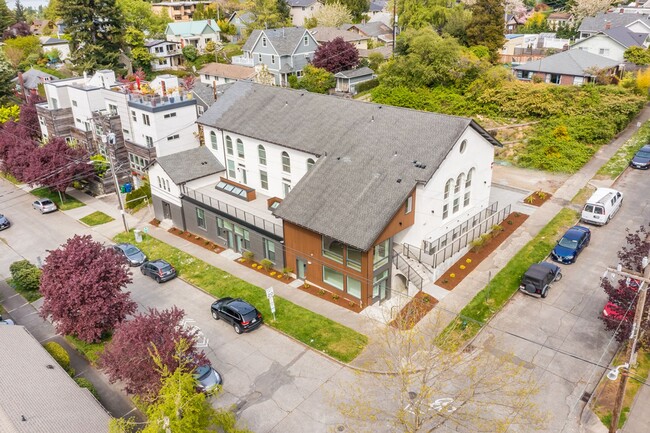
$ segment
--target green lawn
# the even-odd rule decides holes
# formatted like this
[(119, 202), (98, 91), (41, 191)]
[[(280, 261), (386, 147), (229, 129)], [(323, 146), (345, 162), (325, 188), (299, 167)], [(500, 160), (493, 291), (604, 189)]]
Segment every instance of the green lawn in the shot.
[(601, 167), (597, 173), (597, 175), (614, 179), (620, 175), (625, 169), (634, 155), (643, 145), (648, 144), (650, 137), (650, 122), (645, 122), (634, 134), (612, 157), (606, 164)]
[(80, 219), (84, 223), (89, 226), (94, 226), (104, 224), (112, 221), (115, 219), (107, 215), (100, 211), (96, 211)]
[(25, 298), (30, 303), (35, 301), (41, 298), (42, 296), (39, 291), (35, 290), (25, 290), (21, 287), (20, 287), (14, 282), (12, 278), (8, 278), (6, 281), (14, 290)]
[(103, 340), (97, 343), (87, 343), (75, 337), (71, 336), (65, 336), (65, 339), (82, 354), (94, 365), (100, 356), (103, 352), (106, 345), (111, 340), (109, 339)]
[(7, 172), (0, 172), (0, 177), (1, 177), (9, 181), (15, 185), (21, 184), (20, 183), (14, 176)]
[(443, 331), (438, 338), (441, 345), (453, 349), (465, 342), (478, 333), (484, 323), (500, 310), (503, 306), (518, 289), (522, 276), (531, 264), (542, 261), (551, 251), (560, 235), (570, 226), (574, 224), (577, 218), (577, 213), (570, 209), (564, 208), (539, 232), (539, 234), (521, 249), (500, 272), (496, 274), (489, 284), (474, 297), (461, 311), (458, 318), (451, 322)]
[(59, 193), (50, 189), (46, 187), (41, 187), (35, 189), (31, 191), (31, 194), (37, 197), (44, 198), (48, 198), (57, 204), (60, 210), (68, 210), (80, 207), (85, 206), (85, 204), (66, 194), (62, 194), (64, 202), (60, 201)]
[[(344, 362), (351, 362), (367, 344), (367, 337), (351, 329), (280, 297), (275, 296), (276, 317), (274, 321), (264, 289), (237, 278), (230, 274), (150, 236), (145, 234), (143, 242), (137, 245), (151, 258), (161, 257), (173, 264), (181, 278), (218, 298), (227, 296), (240, 297), (256, 306), (262, 313), (267, 324), (285, 333), (311, 347)], [(134, 242), (133, 232), (119, 234), (113, 239), (117, 242)]]

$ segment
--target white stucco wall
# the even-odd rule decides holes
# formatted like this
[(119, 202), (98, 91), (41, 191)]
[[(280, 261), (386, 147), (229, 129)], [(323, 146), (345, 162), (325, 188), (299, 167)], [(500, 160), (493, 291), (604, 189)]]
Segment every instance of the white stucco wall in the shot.
[[(395, 236), (395, 241), (421, 247), (423, 240), (433, 241), (488, 206), (489, 202), (492, 173), (492, 163), (494, 159), (494, 152), (493, 145), (486, 140), (471, 128), (467, 128), (431, 179), (424, 185), (420, 184), (416, 187), (415, 210), (415, 224)], [(470, 189), (465, 189), (465, 180), (468, 172), (474, 168)], [(444, 198), (445, 186), (449, 179), (453, 179), (448, 200)], [(454, 194), (454, 186), (460, 174), (464, 175), (458, 193)], [(469, 190), (470, 194), (470, 201), (468, 206), (464, 206), (464, 193)], [(458, 212), (453, 212), (453, 203), (455, 198), (459, 198), (459, 208)], [(448, 217), (443, 219), (443, 207), (446, 202), (448, 206)], [(468, 140), (465, 150), (461, 153), (460, 149), (462, 140)]]
[(90, 125), (92, 118), (92, 112), (105, 109), (105, 104), (101, 89), (96, 88), (87, 90), (71, 87), (67, 87), (72, 111), (74, 119), (75, 128), (82, 130), (87, 130), (84, 126), (84, 122), (88, 122)]
[[(171, 178), (166, 173), (160, 166), (159, 164), (155, 163), (149, 168), (148, 172), (151, 188), (152, 195), (158, 197), (167, 202), (180, 207), (181, 205), (181, 198), (180, 188), (172, 182)], [(169, 182), (169, 191), (165, 188)], [(161, 182), (159, 185), (159, 179)], [(159, 186), (163, 184), (163, 187)]]
[[(135, 112), (137, 121), (133, 122), (132, 141), (141, 146), (147, 147), (147, 143), (146, 136), (151, 137), (158, 156), (163, 156), (197, 147), (199, 143), (195, 133), (197, 129), (195, 122), (197, 117), (195, 104), (182, 107), (172, 108), (154, 113), (131, 106), (129, 108), (129, 115), (132, 119), (132, 111)], [(149, 116), (149, 125), (146, 125), (143, 120), (143, 114)], [(165, 114), (176, 113), (176, 116), (165, 118)], [(167, 138), (177, 134), (180, 137), (169, 140)]]
[[(623, 55), (625, 51), (625, 48), (608, 37), (604, 35), (597, 35), (590, 38), (580, 41), (573, 45), (570, 49), (581, 49), (589, 52), (598, 55), (617, 61), (624, 61)], [(607, 50), (602, 53), (601, 50)]]

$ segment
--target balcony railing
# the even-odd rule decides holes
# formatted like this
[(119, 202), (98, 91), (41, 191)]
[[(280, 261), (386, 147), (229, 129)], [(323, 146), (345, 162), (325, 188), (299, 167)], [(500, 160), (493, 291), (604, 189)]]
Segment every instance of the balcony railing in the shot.
[(266, 219), (253, 214), (221, 201), (215, 198), (189, 188), (184, 185), (181, 188), (184, 195), (198, 201), (237, 219), (244, 221), (254, 226), (267, 232), (283, 238), (283, 226), (270, 221)]
[(135, 94), (129, 93), (128, 96), (128, 101), (153, 107), (157, 107), (167, 105), (169, 105), (193, 99), (191, 93), (184, 92), (174, 96), (166, 96), (162, 97), (156, 94), (152, 95)]
[(252, 67), (254, 66), (254, 60), (251, 58), (244, 56), (236, 56), (232, 57), (232, 64), (235, 65), (245, 66)]

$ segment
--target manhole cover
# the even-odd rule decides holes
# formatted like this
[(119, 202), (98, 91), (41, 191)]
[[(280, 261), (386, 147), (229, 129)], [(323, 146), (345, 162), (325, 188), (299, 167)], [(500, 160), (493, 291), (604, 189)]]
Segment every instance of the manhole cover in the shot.
[(337, 426), (336, 430), (339, 432), (343, 432), (345, 429), (346, 428), (342, 425), (338, 425), (340, 426)]

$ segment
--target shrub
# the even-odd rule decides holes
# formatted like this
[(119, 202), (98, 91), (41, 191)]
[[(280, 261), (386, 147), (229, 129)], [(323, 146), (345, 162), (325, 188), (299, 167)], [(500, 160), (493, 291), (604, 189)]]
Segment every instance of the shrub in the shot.
[(41, 270), (35, 266), (31, 266), (33, 267), (23, 269), (19, 271), (13, 276), (13, 280), (16, 285), (20, 288), (27, 291), (38, 291), (40, 286)]
[(242, 254), (242, 255), (244, 259), (249, 261), (253, 261), (254, 257), (254, 253), (251, 251), (244, 251)]
[(293, 269), (289, 267), (284, 267), (282, 271), (283, 276), (288, 277), (293, 271)]
[(273, 263), (271, 260), (267, 259), (262, 259), (264, 260), (261, 260), (260, 264), (263, 268), (264, 270), (268, 271), (273, 268)]
[(492, 232), (495, 232), (495, 234), (504, 230), (503, 226), (499, 225), (500, 224), (496, 224), (492, 226), (491, 229)]
[(356, 85), (356, 89), (359, 93), (370, 90), (378, 86), (380, 81), (376, 78), (358, 84)]
[(88, 389), (91, 393), (96, 399), (100, 399), (97, 391), (93, 384), (87, 379), (82, 377), (79, 377), (74, 379), (75, 381), (80, 387)]
[(126, 203), (125, 205), (127, 209), (133, 209), (140, 205), (144, 200), (146, 198), (151, 199), (151, 190), (150, 185), (147, 181), (139, 188), (132, 191), (126, 195)]
[(29, 268), (35, 266), (32, 264), (27, 260), (21, 260), (19, 261), (13, 262), (10, 266), (10, 272), (13, 278), (15, 279), (15, 277), (18, 271)]
[(49, 342), (44, 344), (44, 347), (46, 350), (62, 368), (72, 376), (74, 375), (74, 371), (70, 365), (70, 358), (68, 352), (59, 344), (55, 342)]

